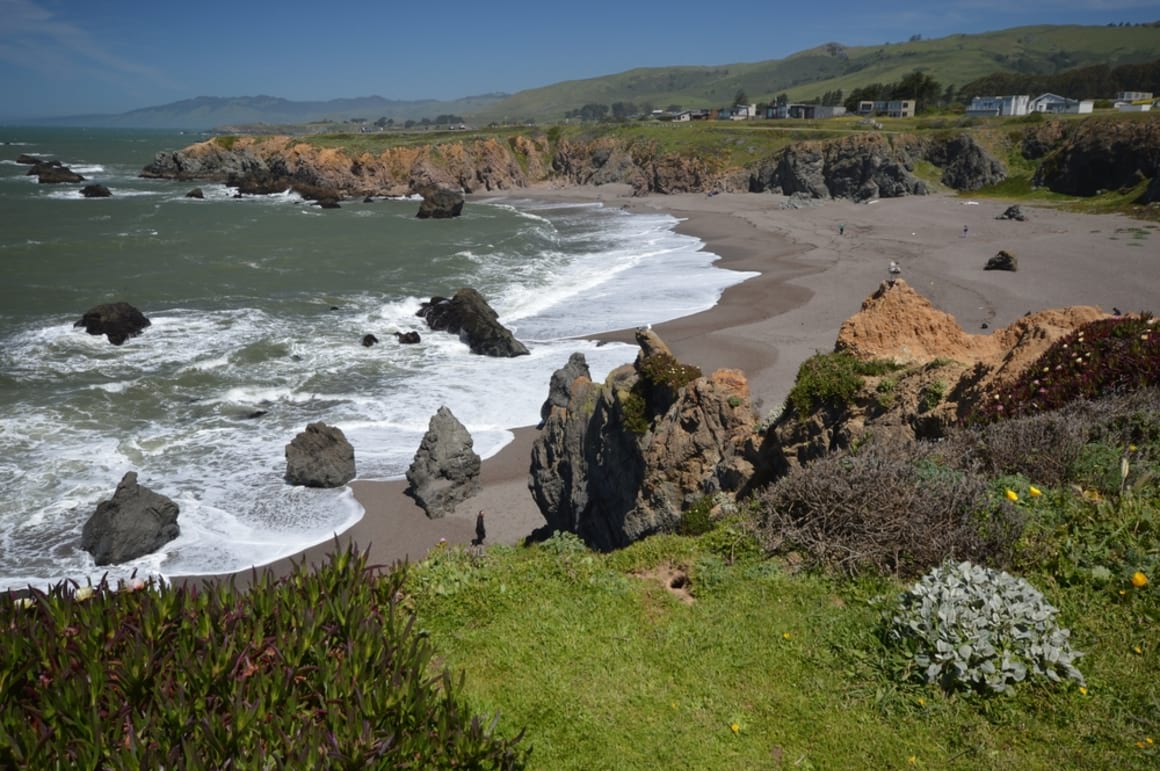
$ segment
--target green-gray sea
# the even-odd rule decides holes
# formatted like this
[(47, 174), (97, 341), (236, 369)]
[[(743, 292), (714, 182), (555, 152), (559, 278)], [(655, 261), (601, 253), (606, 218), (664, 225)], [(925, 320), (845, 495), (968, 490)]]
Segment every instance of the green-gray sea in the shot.
[[(284, 447), (307, 423), (320, 420), (342, 428), (354, 446), (360, 479), (401, 478), (434, 412), (444, 404), (468, 427), (480, 455), (491, 455), (511, 439), (510, 428), (537, 423), (551, 372), (580, 350), (598, 378), (636, 353), (626, 345), (598, 346), (583, 336), (678, 317), (713, 306), (723, 289), (746, 275), (717, 269), (698, 240), (674, 233), (675, 218), (585, 204), (554, 204), (517, 199), (470, 201), (461, 218), (419, 221), (416, 200), (347, 201), (338, 210), (322, 210), (289, 194), (236, 198), (224, 184), (141, 179), (137, 175), (158, 151), (177, 149), (205, 138), (196, 134), (115, 130), (0, 128), (0, 448), (0, 588), (102, 575), (79, 545), (82, 524), (127, 471), (137, 471), (140, 483), (177, 501), (181, 536), (159, 552), (109, 572), (114, 578), (132, 571), (164, 575), (222, 572), (268, 562), (330, 538), (363, 514), (348, 490), (309, 490), (284, 484)], [(421, 301), (466, 286), (476, 287), (532, 353), (512, 360), (474, 356), (456, 336), (431, 332), (415, 314)], [(72, 325), (89, 307), (120, 299), (135, 305), (153, 322), (143, 334), (117, 347)], [(21, 153), (59, 160), (87, 178), (80, 184), (39, 184), (16, 159)], [(79, 189), (92, 181), (109, 187), (112, 197), (85, 199)], [(399, 345), (393, 331), (419, 331), (421, 345)], [(369, 332), (382, 342), (370, 348), (360, 343)], [(200, 186), (204, 200), (185, 197)]]

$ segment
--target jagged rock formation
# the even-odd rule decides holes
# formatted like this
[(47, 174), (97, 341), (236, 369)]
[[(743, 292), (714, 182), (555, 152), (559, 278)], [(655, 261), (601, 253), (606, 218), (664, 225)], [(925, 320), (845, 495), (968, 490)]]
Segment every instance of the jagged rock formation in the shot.
[(945, 141), (926, 143), (923, 158), (942, 168), (941, 182), (949, 187), (959, 190), (975, 190), (998, 183), (1006, 179), (1006, 170), (1002, 163), (990, 155), (969, 134), (962, 134)]
[(319, 421), (308, 425), (285, 448), (286, 467), (285, 480), (292, 485), (327, 488), (340, 487), (356, 477), (354, 450), (341, 429), (329, 426)]
[(437, 186), (427, 186), (421, 192), (423, 198), (416, 216), (420, 219), (432, 218), (437, 219), (453, 218), (461, 215), (464, 204), (464, 196), (460, 191), (449, 188)]
[(406, 474), (409, 485), (406, 491), (425, 511), (430, 519), (440, 518), (453, 513), (457, 504), (478, 493), (481, 488), (479, 477), (482, 459), (473, 451), (473, 440), (468, 431), (446, 406), (440, 408), (429, 422), (429, 427)]
[(551, 413), (553, 408), (567, 408), (572, 398), (573, 385), (578, 378), (591, 379), (590, 372), (584, 354), (576, 352), (572, 354), (565, 366), (554, 371), (550, 379), (548, 396), (540, 409), (541, 427)]
[(1052, 121), (1042, 127), (1029, 129), (1023, 143), (1023, 153), (1030, 158), (1037, 152), (1043, 153), (1043, 159), (1033, 178), (1033, 184), (1046, 187), (1055, 192), (1080, 196), (1090, 196), (1104, 190), (1116, 190), (1133, 187), (1148, 178), (1155, 179), (1160, 165), (1160, 121), (1127, 121), (1099, 118), (1075, 122)]
[(950, 315), (938, 310), (901, 279), (883, 283), (863, 304), (860, 311), (842, 324), (834, 350), (850, 352), (861, 360), (884, 359), (896, 362), (900, 369), (878, 376), (869, 376), (849, 404), (823, 407), (810, 415), (785, 414), (771, 427), (762, 444), (770, 467), (777, 473), (847, 447), (868, 432), (907, 440), (943, 437), (950, 426), (967, 416), (996, 385), (1013, 380), (1058, 340), (1087, 323), (1108, 315), (1090, 305), (1038, 311), (988, 335), (966, 333)]
[[(705, 495), (737, 493), (754, 472), (759, 457), (753, 442), (753, 411), (744, 374), (734, 370), (720, 370), (707, 377), (675, 360), (662, 341), (652, 331), (638, 330), (636, 338), (642, 349), (635, 363), (613, 370), (603, 384), (593, 383), (574, 358), (552, 378), (561, 388), (548, 396), (546, 420), (533, 447), (529, 487), (550, 529), (574, 531), (595, 548), (610, 549), (677, 526), (682, 511)], [(567, 405), (559, 404), (566, 389)]]
[(180, 534), (180, 529), (177, 523), (179, 508), (172, 500), (138, 484), (136, 472), (127, 472), (119, 483), (112, 498), (99, 502), (95, 512), (85, 523), (82, 530), (81, 548), (91, 553), (97, 565), (117, 564), (129, 561), (157, 550)]
[(906, 147), (878, 134), (871, 134), (834, 140), (805, 142), (792, 145), (764, 164), (751, 176), (749, 188), (754, 192), (766, 191), (788, 195), (805, 194), (815, 198), (844, 197), (859, 201), (876, 198), (928, 193), (927, 186), (912, 174), (914, 160)]
[(996, 219), (1003, 220), (1026, 221), (1026, 215), (1022, 212), (1021, 207), (1017, 204), (1007, 207), (1001, 215), (997, 216)]
[(516, 339), (510, 331), (498, 322), (498, 315), (487, 303), (479, 292), (471, 288), (460, 288), (452, 298), (434, 297), (428, 302), (422, 304), (416, 315), (425, 319), (431, 330), (452, 332), (459, 335), (469, 346), (473, 353), (497, 357), (512, 357), (529, 354), (528, 349)]
[(394, 334), (398, 343), (409, 345), (421, 343), (421, 338), (418, 332), (413, 331), (401, 332), (395, 331)]
[(139, 309), (125, 302), (115, 302), (96, 306), (85, 313), (80, 320), (74, 323), (74, 327), (83, 327), (88, 334), (93, 335), (105, 334), (110, 343), (121, 346), (128, 338), (137, 336), (152, 323)]

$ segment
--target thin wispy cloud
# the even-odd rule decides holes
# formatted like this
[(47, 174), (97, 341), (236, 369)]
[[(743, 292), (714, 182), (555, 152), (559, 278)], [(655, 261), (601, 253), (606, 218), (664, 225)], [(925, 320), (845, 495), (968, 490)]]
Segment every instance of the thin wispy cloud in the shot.
[(75, 78), (94, 77), (111, 82), (122, 81), (126, 87), (143, 78), (157, 86), (172, 87), (172, 82), (164, 73), (154, 67), (116, 55), (103, 46), (86, 30), (29, 0), (0, 0), (0, 62), (55, 78)]

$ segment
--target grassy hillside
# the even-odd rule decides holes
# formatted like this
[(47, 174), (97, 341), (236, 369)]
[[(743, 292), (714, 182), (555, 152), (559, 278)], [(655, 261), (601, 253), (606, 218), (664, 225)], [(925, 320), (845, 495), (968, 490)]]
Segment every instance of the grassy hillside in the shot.
[(597, 78), (565, 82), (521, 92), (479, 111), (475, 117), (484, 122), (532, 118), (539, 120), (561, 119), (565, 112), (589, 103), (610, 104), (617, 101), (647, 102), (660, 109), (674, 103), (690, 108), (727, 106), (740, 88), (754, 101), (770, 101), (783, 91), (793, 99), (808, 99), (840, 87), (844, 92), (876, 82), (893, 82), (918, 68), (929, 73), (942, 84), (958, 86), (997, 71), (1048, 74), (1092, 64), (1118, 65), (1160, 58), (1160, 27), (1107, 27), (1046, 25), (873, 46), (849, 47), (833, 43), (797, 53), (782, 60), (695, 67), (644, 68)]

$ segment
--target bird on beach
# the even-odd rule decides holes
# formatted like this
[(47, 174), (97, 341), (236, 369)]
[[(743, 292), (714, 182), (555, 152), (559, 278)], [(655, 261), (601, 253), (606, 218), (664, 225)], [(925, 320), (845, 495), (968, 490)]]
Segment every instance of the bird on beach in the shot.
[(481, 509), (477, 515), (475, 527), (475, 531), (476, 537), (472, 544), (478, 546), (483, 545), (486, 537), (486, 531), (484, 519), (484, 513)]

